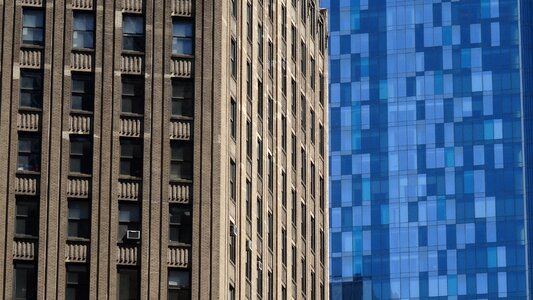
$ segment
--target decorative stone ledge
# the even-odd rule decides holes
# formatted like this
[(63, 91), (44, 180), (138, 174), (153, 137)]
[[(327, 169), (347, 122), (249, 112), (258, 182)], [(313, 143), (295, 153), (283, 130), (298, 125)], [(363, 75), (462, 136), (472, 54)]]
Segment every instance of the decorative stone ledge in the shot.
[(143, 9), (143, 1), (141, 0), (122, 0), (122, 10), (123, 12), (134, 13), (142, 13)]
[(172, 0), (171, 5), (171, 10), (172, 16), (188, 17), (192, 16), (192, 0)]
[(20, 67), (25, 68), (40, 69), (42, 65), (42, 51), (39, 49), (24, 48), (20, 50), (20, 61), (19, 63)]
[(73, 113), (69, 117), (69, 129), (70, 133), (81, 134), (90, 134), (91, 132), (91, 117), (90, 115)]
[(117, 247), (117, 264), (122, 265), (137, 265), (138, 259), (138, 247), (136, 246), (130, 246), (120, 245), (118, 246)]
[(20, 131), (26, 131), (35, 132), (39, 131), (40, 127), (40, 114), (37, 112), (27, 112), (23, 111), (18, 113), (17, 122), (17, 129)]
[(93, 8), (93, 0), (72, 0), (72, 8), (75, 9), (92, 10)]
[(87, 262), (88, 250), (88, 246), (87, 244), (75, 243), (70, 242), (66, 245), (65, 252), (65, 261), (68, 262), (84, 263)]
[(92, 68), (93, 54), (88, 52), (83, 52), (73, 51), (71, 54), (71, 70), (75, 71), (90, 72), (92, 71)]
[(20, 195), (35, 195), (37, 194), (38, 186), (38, 175), (17, 174), (16, 176), (15, 183), (15, 194)]
[(172, 57), (171, 62), (171, 74), (173, 77), (184, 78), (190, 78), (192, 77), (193, 67), (193, 59), (191, 58), (177, 57)]
[(189, 265), (189, 247), (173, 246), (169, 246), (167, 254), (167, 258), (168, 266), (171, 267), (187, 268)]
[(35, 256), (36, 241), (22, 240), (15, 240), (13, 244), (13, 259), (20, 260), (34, 260)]
[(24, 6), (29, 6), (42, 7), (43, 5), (43, 0), (21, 0), (21, 4)]
[(67, 196), (71, 198), (87, 198), (89, 197), (90, 189), (90, 182), (89, 178), (81, 177), (69, 176), (68, 181)]
[(134, 74), (138, 75), (142, 74), (144, 63), (144, 59), (142, 55), (130, 54), (122, 54), (121, 59), (121, 72), (127, 74)]
[(182, 183), (173, 182), (169, 183), (169, 202), (173, 203), (186, 204), (190, 203), (191, 197), (191, 185), (187, 183)]
[(142, 117), (122, 116), (121, 115), (120, 122), (120, 135), (124, 137), (140, 137), (142, 133), (142, 121), (143, 121)]
[(170, 139), (175, 140), (190, 140), (191, 138), (191, 121), (175, 120), (171, 120), (170, 127)]
[(123, 179), (119, 179), (119, 193), (118, 198), (121, 200), (130, 200), (134, 201), (139, 199), (140, 189), (140, 181), (135, 180)]

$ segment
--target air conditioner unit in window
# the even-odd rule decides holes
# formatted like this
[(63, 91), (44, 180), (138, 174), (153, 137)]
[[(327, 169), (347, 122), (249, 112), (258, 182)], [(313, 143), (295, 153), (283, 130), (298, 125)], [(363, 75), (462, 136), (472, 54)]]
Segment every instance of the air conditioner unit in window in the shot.
[(254, 250), (253, 249), (253, 244), (252, 240), (247, 240), (246, 245), (246, 249), (250, 251)]
[(127, 230), (126, 234), (126, 238), (129, 240), (140, 240), (141, 236), (141, 232), (138, 230)]
[(230, 230), (230, 234), (233, 236), (237, 236), (238, 234), (238, 226), (235, 224), (231, 224)]

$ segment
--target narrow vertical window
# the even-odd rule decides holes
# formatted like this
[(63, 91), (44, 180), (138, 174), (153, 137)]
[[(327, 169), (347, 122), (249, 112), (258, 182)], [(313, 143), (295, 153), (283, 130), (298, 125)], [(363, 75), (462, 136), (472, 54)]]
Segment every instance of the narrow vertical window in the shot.
[(247, 119), (246, 126), (246, 153), (248, 158), (251, 159), (252, 159), (252, 124), (250, 119)]
[(282, 71), (281, 78), (281, 88), (283, 95), (286, 95), (287, 91), (287, 63), (285, 58), (283, 57), (282, 56), (281, 71)]
[(92, 153), (92, 144), (89, 138), (81, 136), (75, 136), (71, 135), (70, 142), (70, 173), (85, 174), (92, 174), (92, 164), (93, 160)]
[(72, 264), (68, 264), (66, 269), (66, 300), (82, 300), (89, 299), (89, 274), (87, 268), (87, 266), (83, 265)]
[(292, 24), (291, 31), (291, 57), (293, 61), (296, 61), (297, 43), (296, 45), (297, 36), (296, 27), (293, 25)]
[(287, 263), (287, 232), (285, 228), (282, 228), (281, 237), (281, 255), (282, 263), (285, 267)]
[(41, 160), (41, 138), (35, 135), (25, 134), (20, 134), (18, 144), (17, 171), (23, 171), (40, 172)]
[(187, 270), (169, 269), (168, 278), (168, 299), (190, 299), (191, 297), (190, 284), (191, 286), (190, 279), (190, 272)]
[(14, 286), (13, 287), (14, 299), (37, 299), (37, 269), (35, 264), (31, 263), (23, 263), (15, 261), (14, 266), (13, 282)]
[(316, 225), (314, 216), (311, 216), (311, 221), (310, 219), (311, 226), (310, 224), (311, 228), (310, 230), (311, 250), (314, 252), (316, 249), (316, 233), (315, 235)]
[(236, 19), (237, 17), (237, 0), (230, 0), (231, 15)]
[(187, 20), (183, 19), (173, 19), (172, 30), (172, 54), (177, 55), (193, 55), (193, 39), (194, 29), (192, 21)]
[(237, 105), (235, 101), (236, 100), (232, 98), (230, 104), (230, 133), (232, 138), (235, 139), (236, 139), (237, 133), (237, 119), (236, 121), (237, 115)]
[(262, 81), (258, 80), (257, 83), (258, 87), (258, 91), (257, 108), (257, 112), (260, 118), (263, 118), (263, 101), (264, 97), (263, 90), (263, 85)]
[[(247, 246), (246, 252), (245, 271), (246, 279), (249, 281), (251, 281), (252, 273), (252, 252), (250, 248), (248, 247)], [(247, 244), (249, 244), (252, 242), (249, 240), (247, 240)]]
[(128, 51), (144, 52), (145, 48), (145, 44), (144, 23), (143, 17), (139, 16), (127, 15), (123, 15), (123, 50)]
[(305, 186), (307, 182), (306, 179), (306, 163), (307, 165), (306, 156), (306, 152), (303, 147), (302, 149), (301, 147), (301, 180), (303, 185)]
[(304, 42), (302, 40), (301, 42), (301, 54), (300, 59), (301, 57), (301, 62), (300, 66), (302, 75), (305, 77), (306, 75), (306, 65), (307, 61), (306, 46)]
[(129, 139), (120, 139), (120, 175), (124, 176), (137, 177), (142, 177), (142, 156), (143, 158), (142, 149), (142, 145), (140, 141)]
[(269, 97), (268, 104), (268, 116), (267, 123), (270, 134), (273, 134), (274, 126), (274, 103), (273, 99)]
[(178, 79), (172, 80), (172, 108), (171, 112), (173, 117), (186, 118), (190, 118), (194, 117), (194, 85), (192, 81), (188, 80)]
[(319, 75), (319, 101), (322, 106), (324, 106), (325, 88), (324, 84), (325, 84), (324, 76), (321, 72)]
[(291, 161), (293, 169), (296, 169), (297, 151), (296, 148), (296, 137), (294, 133), (293, 133), (291, 137)]
[(94, 84), (92, 76), (84, 75), (85, 74), (72, 73), (71, 90), (71, 111), (89, 112), (93, 112), (94, 102)]
[(324, 231), (322, 228), (320, 231), (320, 261), (323, 265), (325, 261), (325, 240)]
[(284, 170), (282, 170), (281, 175), (281, 191), (282, 205), (285, 209), (286, 208), (287, 202), (287, 186), (286, 188), (287, 182), (287, 178), (286, 174)]
[(319, 124), (319, 153), (323, 158), (324, 154), (324, 143), (325, 145), (324, 136), (324, 128), (322, 124)]
[(129, 236), (128, 232), (129, 233), (139, 233), (140, 227), (140, 219), (139, 208), (137, 204), (123, 203), (119, 203), (119, 215), (118, 240), (124, 242), (139, 240), (138, 235), (137, 237)]
[(315, 289), (316, 281), (316, 276), (314, 271), (312, 271), (310, 276), (311, 280), (311, 300), (316, 300), (316, 287)]
[(301, 262), (301, 284), (303, 293), (305, 294), (307, 290), (307, 274), (306, 261), (305, 257), (302, 257)]
[(230, 228), (229, 237), (230, 235), (229, 242), (229, 257), (231, 262), (234, 263), (236, 262), (236, 250), (237, 236), (237, 232), (236, 225), (232, 222), (230, 222)]
[(247, 87), (247, 94), (248, 98), (252, 99), (252, 66), (249, 60), (247, 63), (247, 79), (246, 83)]
[[(139, 290), (140, 290), (139, 271), (134, 268), (122, 267), (118, 267), (118, 300), (140, 299), (140, 295)], [(169, 280), (170, 282), (170, 275)]]
[(287, 34), (287, 10), (285, 5), (283, 4), (282, 3), (281, 10), (281, 32), (283, 40), (286, 40)]
[(319, 206), (321, 210), (324, 210), (325, 202), (325, 198), (324, 191), (325, 193), (324, 178), (321, 176), (320, 175), (319, 182)]
[(274, 179), (273, 177), (274, 167), (273, 158), (271, 154), (268, 154), (268, 159), (267, 157), (268, 164), (268, 168), (267, 181), (268, 187), (271, 192), (273, 191), (273, 183)]
[(315, 142), (315, 114), (314, 110), (310, 110), (310, 139), (312, 144), (316, 143)]
[(281, 144), (283, 151), (286, 151), (287, 145), (287, 119), (285, 115), (282, 115), (281, 118)]
[(310, 85), (312, 90), (314, 91), (315, 89), (316, 74), (315, 73), (316, 64), (314, 58), (311, 58), (310, 65)]
[(231, 75), (235, 78), (237, 78), (237, 43), (235, 39), (233, 37), (231, 40), (230, 59), (230, 69)]
[(22, 45), (36, 45), (40, 46), (44, 45), (44, 15), (42, 10), (23, 8), (22, 25)]
[(271, 211), (269, 211), (268, 216), (268, 246), (270, 250), (273, 250), (274, 238), (274, 230), (273, 219), (273, 215)]
[(311, 192), (311, 196), (314, 198), (316, 195), (316, 186), (315, 175), (316, 177), (315, 170), (315, 165), (312, 161), (311, 163), (310, 172), (310, 180)]
[(230, 197), (234, 202), (236, 199), (236, 164), (234, 160), (232, 159), (230, 159)]
[(296, 226), (297, 214), (297, 197), (296, 190), (292, 189), (291, 194), (291, 219), (293, 226)]
[(86, 239), (90, 239), (90, 228), (89, 217), (90, 213), (89, 208), (89, 203), (86, 201), (72, 201), (72, 200), (68, 202), (68, 238)]
[(144, 112), (144, 82), (142, 77), (122, 76), (122, 88), (121, 109), (121, 113), (142, 115)]
[(263, 204), (262, 199), (259, 195), (257, 198), (257, 231), (258, 235), (262, 237), (263, 235)]
[(302, 201), (301, 204), (301, 234), (303, 239), (306, 240), (307, 224), (306, 222), (307, 218), (306, 219), (307, 214), (306, 207), (306, 203)]
[(228, 300), (236, 300), (235, 289), (231, 284), (229, 287), (229, 293)]
[(324, 29), (324, 25), (322, 21), (319, 21), (318, 29), (319, 39), (319, 51), (323, 54), (325, 50), (325, 38)]
[(268, 288), (267, 297), (268, 300), (274, 300), (274, 288), (273, 275), (272, 271), (269, 271), (267, 277)]
[(94, 49), (94, 34), (95, 24), (94, 15), (89, 13), (75, 12), (73, 14), (73, 35), (72, 46), (73, 48), (88, 49)]
[(19, 106), (22, 108), (42, 109), (43, 93), (43, 78), (41, 72), (35, 71), (21, 70), (20, 87), (20, 99)]
[(296, 82), (294, 78), (292, 78), (291, 83), (291, 110), (294, 115), (296, 114), (297, 98), (297, 87)]
[(39, 233), (38, 231), (39, 219), (39, 204), (38, 199), (24, 198), (18, 198), (17, 196), (15, 206), (15, 237), (38, 237)]
[(263, 62), (264, 49), (263, 34), (263, 25), (262, 23), (258, 23), (258, 38), (257, 36), (258, 42), (258, 56), (259, 62)]
[(291, 276), (293, 281), (296, 282), (297, 272), (297, 254), (296, 247), (294, 244), (292, 247), (291, 255), (292, 253), (291, 266)]
[(259, 137), (257, 140), (257, 148), (258, 152), (257, 165), (258, 174), (261, 178), (262, 177), (263, 171), (263, 144), (261, 139)]
[(191, 245), (192, 241), (192, 219), (191, 212), (190, 208), (186, 207), (179, 206), (173, 205), (169, 205), (169, 243), (172, 244)]
[(253, 37), (253, 7), (251, 2), (248, 2), (247, 5), (247, 37), (250, 43), (252, 41)]
[(180, 141), (171, 141), (171, 155), (170, 176), (171, 180), (193, 180), (193, 151), (192, 144), (186, 142)]
[(274, 5), (273, 1), (275, 0), (268, 0), (268, 14), (270, 21), (272, 21), (274, 16)]
[(271, 78), (274, 76), (274, 49), (273, 44), (270, 40), (268, 43), (268, 73)]
[(263, 294), (263, 268), (262, 261), (261, 257), (257, 257), (257, 293), (259, 297), (258, 296), (259, 299), (262, 298)]
[(246, 182), (246, 199), (245, 197), (246, 203), (246, 216), (249, 221), (251, 221), (252, 215), (252, 205), (251, 200), (252, 194), (251, 187), (251, 183), (248, 179)]

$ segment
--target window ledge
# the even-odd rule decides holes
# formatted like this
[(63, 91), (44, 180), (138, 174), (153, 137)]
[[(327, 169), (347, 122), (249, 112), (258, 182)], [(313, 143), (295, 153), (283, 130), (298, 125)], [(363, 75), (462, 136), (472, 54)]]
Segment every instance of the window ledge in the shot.
[(74, 48), (73, 46), (72, 51), (73, 52), (77, 52), (94, 53), (95, 51), (95, 49), (93, 48)]
[(92, 178), (92, 174), (81, 173), (73, 172), (69, 172), (68, 176), (70, 177), (85, 178)]
[(195, 56), (191, 54), (179, 54), (173, 53), (172, 55), (171, 53), (171, 58), (175, 58), (180, 59), (178, 58), (187, 59), (194, 59)]
[(179, 115), (171, 115), (171, 120), (174, 121), (193, 121), (194, 119), (194, 117), (185, 116)]
[(23, 49), (29, 49), (40, 50), (44, 50), (44, 45), (25, 44), (21, 44), (20, 48)]
[(38, 236), (27, 235), (23, 234), (15, 234), (14, 237), (14, 239), (23, 240), (21, 239), (28, 240), (37, 241), (39, 239)]
[(42, 109), (41, 108), (31, 107), (23, 106), (19, 106), (19, 111), (24, 112), (28, 112), (41, 113), (42, 111)]
[(37, 176), (41, 174), (41, 173), (37, 171), (25, 170), (17, 169), (16, 172), (16, 174), (23, 175), (33, 175)]
[(191, 248), (192, 246), (191, 244), (181, 243), (179, 242), (169, 241), (168, 246), (171, 247), (178, 247), (187, 248)]
[(194, 183), (193, 182), (193, 180), (189, 179), (182, 179), (170, 178), (170, 182), (173, 183), (190, 184)]
[(67, 237), (67, 242), (90, 243), (90, 239), (89, 238), (73, 237)]
[(135, 55), (140, 56), (145, 55), (145, 51), (128, 50), (125, 50), (123, 48), (121, 53), (124, 55)]
[(129, 175), (120, 174), (119, 176), (119, 180), (127, 180), (138, 181), (142, 181), (142, 177), (138, 177)]

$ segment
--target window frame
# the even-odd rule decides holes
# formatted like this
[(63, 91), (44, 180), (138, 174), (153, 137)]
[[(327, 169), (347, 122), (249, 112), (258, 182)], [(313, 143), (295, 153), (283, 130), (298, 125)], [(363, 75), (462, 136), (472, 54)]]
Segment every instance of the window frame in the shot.
[[(78, 200), (68, 200), (68, 212), (67, 216), (68, 222), (67, 235), (69, 240), (90, 240), (91, 234), (90, 220), (91, 218), (91, 209), (90, 205), (88, 201)], [(80, 210), (79, 211), (79, 216), (75, 216), (72, 212), (76, 209)], [(75, 230), (76, 234), (72, 234)], [(86, 214), (82, 213), (86, 211)]]
[[(143, 175), (143, 144), (142, 140), (138, 140), (129, 138), (120, 138), (120, 177), (141, 178)], [(123, 147), (131, 147), (131, 155), (127, 154), (128, 153), (124, 154), (123, 150), (128, 150)], [(129, 172), (124, 174), (125, 163), (129, 163)]]
[[(94, 13), (89, 12), (85, 11), (79, 11), (73, 10), (72, 33), (72, 49), (89, 49), (93, 50), (95, 47), (95, 18)], [(83, 17), (84, 25), (88, 19), (92, 19), (92, 28), (85, 28), (85, 30), (81, 29), (76, 29), (76, 21), (77, 17)], [(76, 46), (76, 39), (77, 41), (76, 35), (78, 32), (82, 37), (82, 46)], [(90, 34), (91, 41), (90, 39), (90, 45), (86, 45), (86, 37)], [(91, 27), (90, 25), (86, 27)]]
[[(94, 110), (94, 78), (92, 74), (79, 73), (73, 72), (71, 78), (71, 94), (70, 109), (72, 112), (76, 112), (87, 113), (92, 114)], [(79, 91), (74, 87), (76, 86), (75, 82), (82, 82), (83, 87), (83, 91)], [(74, 101), (75, 97), (79, 97), (81, 99)], [(79, 101), (81, 105), (75, 105)]]
[[(178, 141), (174, 140), (170, 142), (170, 148), (171, 152), (170, 159), (170, 172), (169, 176), (171, 181), (192, 181), (194, 177), (194, 153), (193, 144), (187, 141)], [(180, 150), (182, 157), (176, 157)], [(179, 171), (179, 177), (177, 171)]]
[[(43, 72), (39, 70), (31, 70), (23, 69), (20, 73), (19, 108), (26, 110), (34, 110), (41, 111), (43, 103), (43, 92), (44, 88), (43, 83)], [(31, 87), (27, 87), (25, 84), (25, 81), (31, 79)], [(30, 98), (30, 103), (23, 103), (27, 101), (25, 94), (28, 94)]]
[[(45, 11), (42, 9), (25, 7), (22, 9), (21, 28), (22, 26), (21, 37), (21, 45), (25, 47), (43, 47), (45, 42)], [(25, 21), (26, 17), (31, 13), (35, 13), (34, 17), (35, 17), (37, 21), (42, 21), (35, 24), (27, 24)], [(40, 31), (40, 38), (25, 39), (26, 34), (24, 32), (27, 31), (31, 31), (31, 33), (38, 32)]]
[[(192, 213), (190, 208), (188, 207), (176, 205), (169, 205), (169, 244), (174, 245), (181, 245), (192, 246)], [(172, 232), (177, 230), (178, 235), (178, 239), (173, 239), (173, 235)], [(179, 222), (175, 222), (172, 217), (179, 218)]]
[[(19, 133), (18, 139), (17, 152), (17, 172), (29, 172), (40, 173), (41, 169), (41, 140), (40, 136), (33, 134), (23, 133)], [(29, 149), (25, 149), (21, 150), (21, 142), (29, 142)], [(27, 163), (24, 163), (20, 160), (24, 158), (27, 159)], [(28, 166), (21, 166), (26, 164)]]
[[(27, 237), (38, 238), (39, 234), (39, 200), (35, 199), (20, 197), (15, 197), (15, 224), (14, 229), (15, 233), (15, 237)], [(24, 223), (22, 229), (20, 226), (20, 222)]]
[[(125, 52), (140, 53), (144, 53), (146, 48), (145, 31), (145, 20), (144, 16), (140, 15), (132, 14), (122, 14), (122, 51)], [(133, 31), (128, 33), (126, 30), (126, 20), (130, 20), (135, 21), (131, 24), (136, 23), (140, 20), (142, 28), (142, 32)], [(137, 23), (133, 25), (138, 25)]]
[[(194, 35), (195, 31), (193, 19), (177, 17), (172, 17), (172, 48), (171, 52), (173, 56), (193, 56), (195, 51), (194, 42)], [(175, 32), (177, 25), (182, 25), (186, 26), (184, 35), (180, 35)], [(189, 29), (190, 31), (190, 35), (188, 35)], [(189, 47), (183, 47), (183, 45), (187, 46)]]
[[(93, 147), (91, 138), (86, 136), (78, 135), (71, 135), (69, 139), (70, 142), (69, 147), (69, 174), (79, 174), (90, 175), (92, 174), (93, 152)], [(77, 153), (73, 150), (74, 144), (80, 144), (82, 149), (81, 153)], [(78, 161), (79, 169), (76, 169), (74, 162)]]

